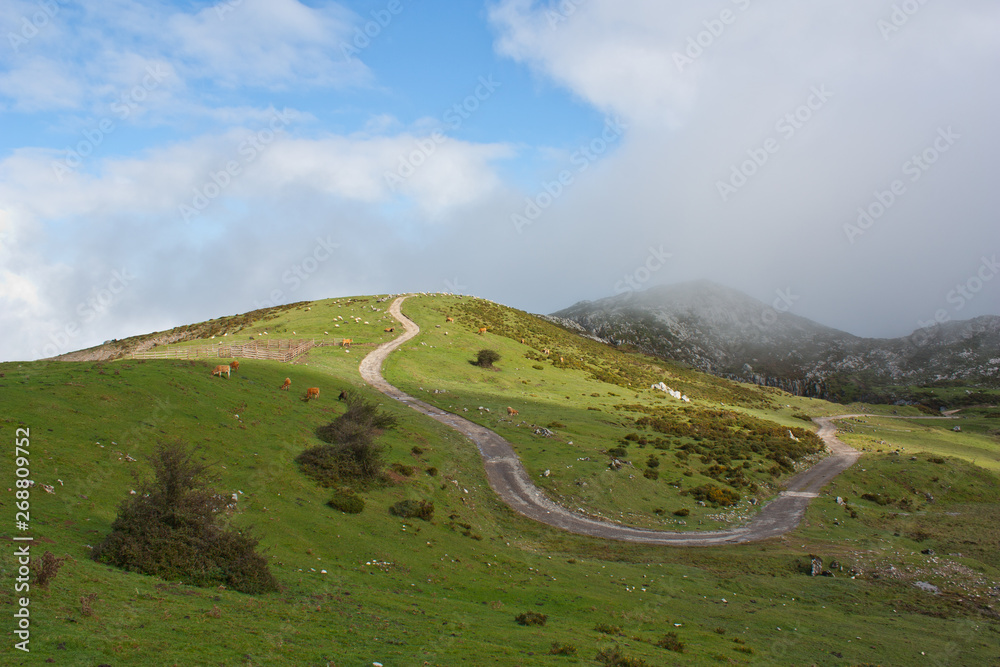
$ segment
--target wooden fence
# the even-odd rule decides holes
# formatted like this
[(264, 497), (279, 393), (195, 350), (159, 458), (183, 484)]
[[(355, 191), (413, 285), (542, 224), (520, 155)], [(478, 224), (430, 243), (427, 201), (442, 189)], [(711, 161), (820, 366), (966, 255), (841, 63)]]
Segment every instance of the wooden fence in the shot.
[[(213, 345), (185, 346), (163, 346), (140, 352), (132, 352), (131, 359), (186, 359), (209, 358), (232, 358), (263, 359), (290, 362), (314, 347), (340, 346), (343, 339), (334, 339), (321, 341), (301, 339), (270, 339), (266, 341), (253, 341), (239, 344), (227, 343), (220, 343)], [(351, 344), (351, 347), (376, 347), (379, 342)]]
[(160, 349), (152, 349), (141, 352), (132, 352), (131, 359), (192, 359), (209, 357), (214, 358), (235, 358), (262, 359), (289, 362), (317, 345), (316, 340), (294, 339), (276, 339), (264, 341), (256, 341), (238, 344), (222, 343), (211, 345), (164, 347)]

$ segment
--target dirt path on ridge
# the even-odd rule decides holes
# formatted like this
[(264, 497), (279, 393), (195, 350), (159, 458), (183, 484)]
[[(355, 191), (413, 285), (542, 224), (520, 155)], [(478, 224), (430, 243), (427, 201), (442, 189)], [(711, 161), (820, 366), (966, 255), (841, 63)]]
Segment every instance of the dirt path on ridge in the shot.
[(522, 515), (548, 525), (582, 535), (639, 543), (681, 546), (706, 546), (745, 543), (781, 536), (797, 527), (811, 499), (817, 497), (822, 487), (857, 461), (861, 453), (837, 439), (833, 419), (875, 415), (847, 415), (813, 419), (820, 427), (818, 433), (832, 454), (789, 479), (786, 490), (767, 503), (753, 519), (745, 525), (716, 531), (678, 532), (650, 530), (594, 520), (575, 513), (551, 501), (533, 484), (510, 443), (491, 430), (408, 395), (386, 382), (380, 370), (388, 355), (418, 334), (420, 328), (400, 312), (405, 295), (394, 300), (388, 311), (405, 327), (405, 332), (395, 339), (380, 346), (363, 359), (359, 368), (362, 378), (370, 385), (386, 395), (460, 432), (476, 444), (483, 461), (490, 486), (503, 502)]

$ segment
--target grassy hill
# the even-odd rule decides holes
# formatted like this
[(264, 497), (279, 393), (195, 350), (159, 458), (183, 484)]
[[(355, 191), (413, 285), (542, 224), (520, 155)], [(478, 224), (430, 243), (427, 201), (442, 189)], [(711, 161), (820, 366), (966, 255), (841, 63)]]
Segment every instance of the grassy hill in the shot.
[[(571, 535), (527, 520), (501, 505), (489, 488), (475, 447), (456, 433), (363, 386), (356, 370), (365, 348), (317, 347), (293, 364), (246, 360), (229, 381), (208, 374), (218, 360), (0, 363), (0, 432), (10, 443), (18, 426), (31, 428), (31, 522), (35, 557), (46, 551), (69, 558), (47, 589), (31, 588), (31, 655), (2, 647), (3, 664), (124, 665), (458, 665), (663, 664), (1000, 665), (1000, 623), (996, 620), (1000, 494), (996, 471), (970, 463), (986, 458), (903, 423), (909, 440), (869, 453), (814, 501), (801, 528), (783, 539), (728, 548), (676, 549), (631, 545)], [(414, 295), (403, 308), (423, 332), (390, 358), (385, 377), (401, 389), (497, 430), (514, 444), (537, 484), (563, 503), (615, 521), (674, 529), (702, 529), (727, 524), (779, 489), (789, 472), (753, 448), (796, 428), (806, 443), (809, 424), (796, 415), (833, 415), (845, 408), (733, 383), (649, 358), (622, 354), (523, 313), (477, 299)], [(219, 491), (238, 494), (234, 525), (255, 529), (282, 589), (258, 596), (194, 587), (113, 569), (90, 560), (91, 547), (102, 539), (138, 475), (149, 475), (144, 457), (161, 438), (196, 444), (221, 475)], [(326, 507), (332, 492), (302, 475), (293, 458), (318, 442), (314, 430), (346, 410), (336, 395), (352, 387), (399, 419), (399, 427), (383, 435), (392, 483), (362, 494), (367, 507), (357, 516)], [(361, 345), (391, 339), (385, 300), (363, 297), (292, 305), (263, 319), (237, 318), (222, 328), (200, 327), (180, 345), (212, 340), (211, 336), (351, 337)], [(726, 485), (716, 454), (747, 471), (736, 508), (703, 507), (684, 491), (707, 483)], [(435, 503), (431, 522), (391, 516), (387, 508), (404, 498)], [(493, 372), (468, 363), (485, 346), (502, 354)], [(972, 429), (976, 449), (997, 456), (996, 437)], [(834, 577), (808, 577), (809, 553), (821, 556)], [(648, 387), (659, 380), (691, 397), (689, 405)], [(514, 618), (527, 611), (546, 615), (545, 626), (521, 626)], [(624, 446), (626, 465), (613, 472), (607, 450)], [(17, 569), (10, 545), (0, 563), (8, 583)], [(658, 480), (643, 476), (650, 454), (660, 459)], [(0, 502), (13, 524), (14, 494), (6, 492)], [(0, 591), (4, 605), (16, 604), (12, 583)], [(302, 402), (305, 387), (320, 387), (320, 399)], [(918, 580), (939, 587), (937, 595), (914, 586)], [(553, 437), (535, 436), (533, 425), (551, 429)], [(291, 392), (277, 391), (286, 376), (293, 380)], [(14, 456), (5, 468), (12, 487)], [(683, 652), (669, 646), (674, 632)], [(507, 422), (508, 405), (520, 413)]]

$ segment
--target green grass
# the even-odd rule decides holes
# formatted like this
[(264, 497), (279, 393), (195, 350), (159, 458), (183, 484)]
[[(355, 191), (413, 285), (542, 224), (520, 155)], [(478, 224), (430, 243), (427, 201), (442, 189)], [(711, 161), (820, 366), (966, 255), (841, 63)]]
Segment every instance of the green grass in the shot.
[[(963, 411), (958, 419), (898, 419), (867, 417), (840, 421), (841, 439), (862, 451), (878, 453), (896, 450), (906, 454), (930, 453), (942, 456), (955, 457), (975, 464), (996, 472), (1000, 471), (1000, 419), (984, 416), (994, 411), (970, 410)], [(960, 433), (952, 430), (957, 426), (961, 428)]]
[[(31, 512), (34, 556), (46, 550), (70, 557), (47, 590), (31, 590), (32, 653), (25, 656), (7, 644), (0, 652), (3, 664), (124, 665), (371, 665), (511, 665), (596, 664), (597, 653), (618, 644), (623, 653), (653, 665), (779, 664), (990, 665), (1000, 656), (998, 624), (980, 604), (996, 579), (996, 474), (954, 459), (940, 465), (921, 458), (868, 455), (812, 504), (802, 527), (784, 539), (729, 548), (667, 549), (582, 538), (528, 521), (500, 504), (487, 485), (478, 453), (470, 441), (361, 385), (356, 368), (362, 349), (318, 348), (294, 365), (246, 360), (230, 381), (208, 375), (216, 360), (95, 363), (0, 363), (0, 431), (8, 443), (19, 425), (31, 427), (31, 478), (54, 487), (55, 495), (33, 487)], [(842, 408), (737, 385), (580, 341), (581, 369), (522, 358), (529, 347), (494, 333), (474, 334), (480, 323), (463, 320), (459, 299), (413, 297), (405, 308), (425, 326), (424, 336), (390, 358), (388, 377), (425, 399), (491, 410), (489, 417), (461, 412), (488, 423), (510, 404), (530, 423), (562, 422), (557, 439), (535, 440), (524, 427), (501, 423), (540, 483), (572, 484), (573, 475), (605, 472), (564, 458), (575, 449), (595, 453), (625, 432), (636, 415), (613, 409), (616, 401), (660, 407), (668, 401), (643, 388), (651, 374), (690, 395), (698, 407), (749, 413), (788, 426), (802, 423), (791, 414)], [(189, 586), (111, 569), (89, 560), (89, 547), (104, 537), (154, 442), (175, 437), (200, 446), (221, 474), (220, 491), (240, 494), (234, 525), (255, 527), (282, 590), (258, 596)], [(301, 475), (292, 459), (317, 441), (313, 431), (344, 411), (336, 395), (353, 386), (398, 417), (401, 425), (384, 436), (388, 462), (416, 467), (417, 474), (364, 494), (365, 509), (355, 516), (325, 506), (332, 494)], [(617, 474), (610, 487), (628, 495), (620, 519), (661, 518), (645, 510), (662, 500), (668, 524), (682, 499), (667, 485)], [(281, 319), (247, 325), (301, 332), (329, 325), (315, 304), (289, 309)], [(927, 580), (943, 589), (938, 597), (919, 590), (907, 579), (873, 578), (868, 574), (928, 566), (919, 550), (931, 546), (939, 553)], [(490, 306), (483, 314), (531, 326), (526, 333), (567, 358), (568, 340), (544, 324)], [(866, 570), (864, 575), (809, 578), (801, 570), (810, 552)], [(429, 500), (436, 506), (432, 522), (390, 516), (389, 507), (402, 500)], [(496, 374), (470, 366), (468, 350), (490, 346), (504, 354)], [(868, 492), (917, 503), (927, 489), (936, 502), (906, 509), (859, 500)], [(12, 547), (0, 559), (4, 581), (0, 601), (14, 606)], [(382, 322), (350, 331), (356, 341), (374, 342), (384, 337)], [(521, 627), (514, 617), (530, 610), (547, 616), (546, 626)], [(367, 299), (328, 311), (340, 314), (389, 305)], [(612, 498), (594, 484), (593, 507), (610, 515)], [(455, 324), (439, 330), (432, 324), (440, 308), (454, 308)], [(655, 646), (667, 632), (677, 632), (684, 654)], [(852, 520), (834, 498), (846, 495), (859, 517)], [(321, 387), (320, 399), (305, 403), (300, 398), (308, 386)], [(612, 384), (599, 385), (583, 365), (603, 371)], [(550, 655), (553, 644), (577, 648), (576, 655)], [(628, 446), (639, 464), (654, 448)], [(625, 637), (610, 637), (594, 628), (620, 626)], [(13, 497), (0, 499), (9, 521), (13, 521)], [(81, 597), (94, 593), (91, 616), (84, 614)], [(286, 376), (293, 380), (291, 393), (276, 390)], [(12, 482), (13, 456), (4, 469)]]

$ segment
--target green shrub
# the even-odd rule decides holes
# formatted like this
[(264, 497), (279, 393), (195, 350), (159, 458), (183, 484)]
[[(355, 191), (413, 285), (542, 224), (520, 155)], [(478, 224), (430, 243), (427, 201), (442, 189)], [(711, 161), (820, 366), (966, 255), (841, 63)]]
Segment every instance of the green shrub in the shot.
[(430, 467), (425, 470), (425, 472), (430, 476), (437, 476), (439, 470), (435, 467)]
[(691, 511), (687, 508), (680, 508), (682, 509), (675, 510), (673, 513), (675, 516), (684, 517), (689, 515)]
[(551, 655), (564, 655), (573, 656), (577, 655), (577, 648), (574, 646), (566, 644), (553, 643), (549, 653)]
[(384, 469), (384, 448), (374, 440), (385, 431), (398, 425), (395, 417), (381, 411), (377, 405), (362, 398), (354, 392), (349, 391), (346, 398), (348, 405), (347, 411), (332, 422), (317, 429), (316, 436), (327, 444), (309, 448), (295, 459), (304, 473), (326, 487), (336, 486), (346, 482), (372, 486), (381, 479)]
[(890, 504), (892, 502), (891, 498), (886, 497), (881, 494), (875, 493), (865, 493), (861, 495), (862, 499), (877, 503), (878, 505), (883, 506)]
[(655, 481), (659, 478), (659, 473), (656, 469), (648, 468), (643, 471), (643, 476), (647, 479)]
[(499, 353), (494, 350), (488, 349), (482, 349), (477, 354), (474, 365), (484, 368), (492, 368), (494, 364), (500, 360), (501, 356)]
[(603, 634), (619, 636), (624, 636), (623, 632), (621, 627), (613, 625), (603, 623), (599, 623), (595, 626), (594, 630)]
[(596, 655), (595, 660), (609, 667), (648, 667), (648, 664), (644, 660), (624, 655), (619, 647), (615, 646), (616, 647), (603, 649)]
[(536, 370), (544, 370), (544, 366), (543, 366), (539, 364), (536, 364), (532, 365), (532, 368)]
[(150, 458), (155, 478), (140, 484), (136, 494), (128, 497), (122, 502), (110, 533), (94, 550), (93, 557), (96, 561), (131, 571), (200, 586), (224, 586), (245, 593), (257, 594), (277, 590), (277, 582), (270, 572), (265, 558), (254, 551), (259, 541), (247, 530), (228, 530), (221, 520), (230, 500), (208, 486), (218, 478), (205, 465), (194, 461), (195, 452), (180, 442), (158, 444)]
[(356, 495), (345, 493), (338, 493), (325, 503), (332, 508), (348, 514), (357, 514), (363, 511), (365, 504), (364, 500)]
[(716, 505), (727, 506), (731, 506), (737, 504), (741, 497), (739, 493), (729, 489), (723, 489), (711, 484), (707, 484), (699, 487), (692, 488), (687, 492), (697, 500)]
[(404, 518), (418, 518), (425, 521), (430, 521), (433, 515), (434, 510), (434, 506), (433, 502), (421, 500), (403, 500), (392, 505), (389, 510), (392, 515)]
[(682, 653), (684, 650), (684, 644), (680, 642), (676, 632), (669, 632), (656, 642), (656, 646), (669, 650)]
[(403, 476), (408, 477), (412, 477), (415, 471), (415, 467), (406, 465), (397, 462), (390, 465), (390, 469), (394, 472)]
[(525, 626), (544, 626), (547, 621), (547, 615), (529, 611), (520, 614), (515, 617), (515, 621), (520, 625)]

